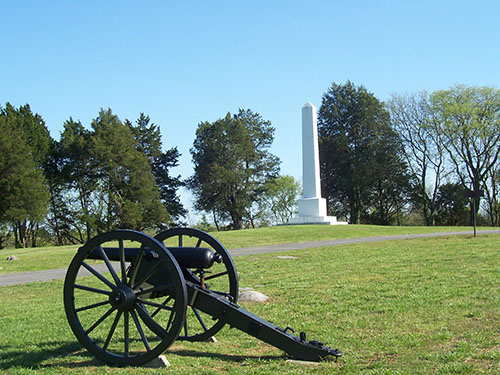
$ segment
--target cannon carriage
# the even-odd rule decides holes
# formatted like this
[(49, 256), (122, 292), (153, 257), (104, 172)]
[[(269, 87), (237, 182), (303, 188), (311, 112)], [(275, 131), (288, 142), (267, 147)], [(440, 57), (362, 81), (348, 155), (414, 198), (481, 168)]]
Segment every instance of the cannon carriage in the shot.
[(316, 361), (330, 357), (337, 358), (343, 354), (338, 350), (332, 349), (317, 341), (307, 339), (303, 332), (297, 337), (289, 327), (283, 329), (258, 317), (238, 305), (238, 276), (229, 252), (213, 237), (199, 230), (188, 228), (174, 228), (161, 233), (154, 238), (143, 233), (130, 230), (116, 230), (96, 236), (80, 248), (69, 266), (64, 283), (64, 302), (66, 315), (71, 328), (80, 343), (97, 358), (109, 364), (121, 366), (145, 364), (163, 353), (176, 340), (207, 341), (227, 324), (281, 349), (295, 359)]

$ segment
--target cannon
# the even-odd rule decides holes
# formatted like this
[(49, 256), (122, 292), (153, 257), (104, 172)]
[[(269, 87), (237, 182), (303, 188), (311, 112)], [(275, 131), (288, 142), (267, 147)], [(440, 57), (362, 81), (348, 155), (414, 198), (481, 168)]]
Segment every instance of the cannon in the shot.
[(153, 237), (134, 230), (116, 230), (98, 235), (80, 247), (69, 265), (64, 282), (64, 303), (66, 316), (72, 330), (81, 345), (97, 358), (108, 364), (116, 366), (136, 366), (145, 364), (165, 352), (175, 340), (209, 341), (226, 323), (282, 350), (294, 359), (312, 361), (341, 357), (342, 352), (328, 347), (319, 341), (308, 340), (302, 331), (297, 338), (291, 327), (281, 328), (255, 315), (238, 305), (238, 278), (235, 266), (229, 253), (215, 238), (204, 232), (191, 228), (172, 228)]

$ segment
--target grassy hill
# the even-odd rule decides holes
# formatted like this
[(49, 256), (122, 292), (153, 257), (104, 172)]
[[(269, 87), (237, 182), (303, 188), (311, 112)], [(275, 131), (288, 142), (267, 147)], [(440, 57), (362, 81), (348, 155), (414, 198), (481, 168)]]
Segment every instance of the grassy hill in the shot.
[[(159, 370), (145, 368), (129, 369), (111, 368), (96, 361), (82, 349), (68, 327), (62, 303), (62, 281), (57, 281), (0, 288), (0, 374), (156, 374), (160, 373), (193, 374), (493, 374), (500, 374), (500, 306), (498, 299), (500, 288), (500, 255), (498, 251), (499, 235), (481, 235), (475, 238), (468, 233), (461, 236), (402, 240), (309, 249), (290, 252), (235, 257), (241, 287), (251, 287), (271, 297), (270, 302), (262, 304), (244, 304), (245, 308), (278, 325), (306, 332), (308, 337), (344, 351), (344, 357), (337, 362), (327, 362), (314, 366), (302, 366), (287, 362), (283, 353), (234, 329), (225, 328), (217, 335), (218, 343), (198, 343), (176, 342), (166, 354), (173, 367)], [(307, 241), (306, 237), (321, 239), (325, 236), (351, 236), (355, 237), (392, 234), (387, 232), (401, 228), (349, 227), (286, 227), (237, 232), (221, 233), (221, 242), (231, 247), (255, 246), (256, 237), (267, 237), (269, 242), (284, 236), (296, 240), (295, 232), (303, 234), (299, 241)], [(284, 254), (296, 257), (291, 259), (276, 258)], [(74, 248), (61, 251), (75, 252)]]

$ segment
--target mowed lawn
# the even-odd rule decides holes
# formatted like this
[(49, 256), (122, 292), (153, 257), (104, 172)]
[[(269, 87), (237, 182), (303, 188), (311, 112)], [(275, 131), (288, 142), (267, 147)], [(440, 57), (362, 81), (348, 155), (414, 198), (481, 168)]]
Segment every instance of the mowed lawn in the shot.
[[(248, 374), (461, 374), (500, 374), (500, 272), (499, 235), (481, 235), (476, 238), (468, 235), (359, 244), (240, 257), (234, 259), (240, 275), (240, 287), (251, 287), (271, 297), (269, 302), (262, 304), (242, 304), (245, 308), (276, 324), (306, 332), (308, 338), (321, 341), (345, 352), (340, 360), (305, 366), (287, 362), (284, 353), (234, 329), (225, 328), (217, 334), (217, 343), (175, 343), (166, 354), (172, 366), (166, 369), (136, 368), (132, 369), (112, 368), (97, 361), (83, 350), (72, 334), (66, 321), (62, 300), (62, 281), (58, 281), (0, 288), (0, 373), (13, 374)], [(281, 259), (278, 255), (292, 255), (296, 259)]]
[[(237, 231), (229, 231), (210, 233), (215, 237), (228, 249), (262, 246), (277, 244), (340, 239), (370, 237), (410, 234), (442, 232), (453, 232), (462, 231), (466, 233), (472, 233), (472, 227), (438, 227), (396, 226), (357, 225), (339, 226), (323, 226), (305, 225), (303, 226), (283, 226), (252, 229)], [(79, 245), (52, 247), (41, 247), (33, 249), (6, 249), (0, 250), (0, 276), (13, 273), (35, 271), (49, 269), (66, 268), (78, 249)], [(20, 261), (7, 261), (7, 257), (14, 254)], [(482, 227), (479, 229), (499, 229)], [(147, 233), (154, 236), (155, 233)]]

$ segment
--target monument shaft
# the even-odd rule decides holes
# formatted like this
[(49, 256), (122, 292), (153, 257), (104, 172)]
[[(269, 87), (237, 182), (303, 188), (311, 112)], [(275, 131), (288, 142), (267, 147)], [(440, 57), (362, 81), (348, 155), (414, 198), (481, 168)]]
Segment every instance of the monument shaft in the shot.
[(294, 224), (347, 224), (343, 222), (337, 222), (336, 217), (327, 215), (327, 210), (326, 199), (321, 197), (321, 187), (318, 136), (316, 109), (312, 103), (307, 102), (302, 109), (302, 146), (303, 188), (303, 196), (298, 202), (298, 217), (292, 218), (289, 223)]
[(303, 198), (314, 198), (321, 197), (320, 174), (319, 153), (316, 109), (309, 101), (302, 109), (302, 141), (303, 163)]

